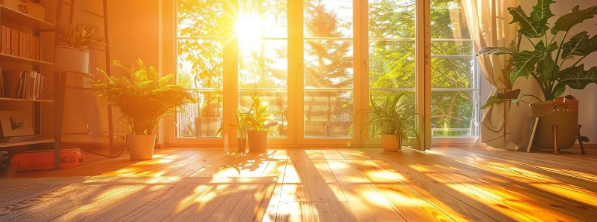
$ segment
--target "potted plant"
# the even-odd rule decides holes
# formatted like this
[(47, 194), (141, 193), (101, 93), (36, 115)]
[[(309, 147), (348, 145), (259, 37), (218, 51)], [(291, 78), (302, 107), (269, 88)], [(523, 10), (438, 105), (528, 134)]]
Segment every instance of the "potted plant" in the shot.
[[(201, 97), (202, 92), (196, 91), (197, 107), (197, 111), (198, 115), (195, 119), (195, 137), (214, 137), (218, 135), (217, 131), (221, 127), (223, 120), (220, 115), (221, 103), (221, 97), (217, 91), (209, 92), (203, 92), (204, 98)], [(207, 69), (194, 77), (195, 88), (199, 88), (203, 87), (211, 89), (214, 88), (219, 88), (221, 77), (212, 73), (221, 66), (217, 65), (212, 69)]]
[(250, 114), (251, 110), (245, 113), (236, 110), (234, 114), (235, 114), (237, 125), (229, 124), (231, 125), (226, 125), (218, 129), (218, 130), (215, 135), (219, 135), (225, 128), (233, 128), (237, 129), (239, 134), (238, 143), (238, 152), (241, 153), (245, 153), (246, 151), (246, 133), (247, 127), (250, 123), (247, 119), (247, 118)]
[(520, 43), (513, 43), (509, 48), (501, 48), (491, 47), (481, 50), (479, 54), (492, 55), (510, 55), (511, 69), (508, 76), (511, 82), (515, 82), (519, 78), (533, 76), (541, 88), (545, 102), (535, 96), (524, 94), (515, 99), (498, 97), (490, 98), (484, 107), (489, 107), (491, 104), (509, 100), (518, 105), (522, 98), (532, 96), (540, 102), (530, 104), (534, 115), (540, 118), (537, 128), (535, 143), (538, 147), (554, 149), (552, 126), (558, 126), (557, 147), (561, 149), (571, 148), (574, 144), (578, 131), (578, 102), (573, 99), (566, 100), (560, 97), (565, 91), (567, 87), (580, 90), (584, 89), (588, 84), (597, 83), (597, 67), (593, 67), (587, 70), (581, 62), (588, 56), (597, 51), (597, 36), (590, 37), (586, 31), (579, 33), (567, 40), (571, 28), (597, 15), (597, 5), (580, 11), (578, 5), (568, 13), (558, 18), (553, 26), (549, 26), (548, 20), (554, 16), (549, 7), (555, 2), (551, 0), (539, 1), (529, 16), (522, 10), (521, 6), (507, 9), (514, 17), (512, 23), (519, 23), (519, 41), (523, 37), (528, 40), (533, 49), (520, 51), (519, 47)]
[[(244, 148), (244, 137), (247, 136), (249, 145), (249, 152), (253, 153), (266, 151), (267, 137), (270, 133), (276, 137), (276, 133), (268, 127), (276, 123), (271, 122), (271, 117), (272, 115), (267, 112), (268, 106), (257, 96), (251, 96), (253, 103), (248, 112), (241, 112), (237, 110), (235, 113), (237, 120), (237, 125), (227, 125), (219, 129), (217, 133), (220, 133), (224, 128), (231, 127), (237, 128), (240, 132), (239, 145), (239, 151), (241, 151), (240, 143)], [(247, 132), (245, 136), (245, 131)]]
[(267, 137), (270, 133), (275, 136), (277, 134), (268, 127), (274, 122), (271, 122), (271, 116), (273, 115), (267, 112), (268, 106), (266, 103), (262, 102), (258, 96), (252, 96), (253, 104), (251, 108), (254, 111), (247, 114), (246, 121), (250, 123), (249, 127), (253, 129), (248, 130), (248, 139), (250, 152), (262, 152), (266, 151)]
[(370, 108), (366, 110), (369, 114), (373, 114), (373, 117), (365, 123), (360, 133), (362, 138), (363, 131), (368, 125), (377, 124), (381, 126), (381, 147), (386, 151), (399, 151), (401, 148), (402, 140), (407, 138), (406, 130), (413, 127), (413, 124), (408, 119), (415, 114), (410, 115), (406, 115), (406, 105), (403, 99), (406, 94), (402, 93), (396, 95), (388, 94), (383, 104), (379, 105), (375, 102), (375, 98), (370, 94)]
[(55, 47), (55, 69), (62, 71), (67, 71), (83, 73), (89, 73), (89, 59), (90, 51), (88, 50), (89, 46), (105, 44), (105, 38), (94, 38), (95, 30), (92, 26), (92, 24), (80, 24), (73, 26), (69, 24), (63, 24), (58, 20), (57, 27), (60, 38), (60, 45)]
[[(108, 105), (112, 105), (119, 108), (123, 116), (127, 121), (131, 132), (127, 136), (127, 143), (130, 153), (131, 159), (136, 160), (146, 160), (152, 158), (156, 140), (156, 135), (152, 132), (158, 125), (161, 119), (167, 115), (175, 113), (177, 109), (192, 101), (193, 97), (182, 86), (168, 83), (174, 77), (173, 73), (163, 77), (160, 77), (158, 72), (154, 67), (145, 65), (141, 59), (138, 60), (139, 69), (133, 73), (130, 72), (131, 69), (118, 61), (113, 62), (114, 65), (125, 70), (128, 75), (124, 75), (120, 77), (114, 77), (106, 75), (106, 80), (94, 80), (92, 87), (97, 96)], [(98, 69), (101, 73), (106, 73)]]

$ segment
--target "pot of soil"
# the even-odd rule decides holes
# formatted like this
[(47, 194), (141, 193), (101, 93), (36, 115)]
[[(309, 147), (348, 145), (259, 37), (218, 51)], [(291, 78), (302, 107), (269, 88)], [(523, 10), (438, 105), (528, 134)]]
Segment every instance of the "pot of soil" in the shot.
[(554, 139), (552, 126), (557, 126), (557, 143), (558, 149), (569, 149), (573, 147), (577, 139), (578, 127), (578, 108), (579, 104), (577, 100), (572, 97), (565, 99), (563, 97), (555, 100), (535, 103), (531, 104), (532, 112), (534, 116), (539, 117), (535, 136), (533, 142), (533, 147), (542, 150), (553, 150), (554, 146), (553, 139)]
[(57, 46), (55, 49), (55, 69), (61, 71), (66, 71), (84, 73), (89, 73), (89, 60), (90, 52), (86, 50), (64, 46)]
[(399, 151), (401, 148), (401, 143), (397, 135), (385, 134), (383, 135), (381, 135), (381, 146), (384, 151), (388, 151), (395, 152)]
[(248, 133), (249, 153), (256, 153), (265, 152), (266, 150), (266, 145), (267, 141), (268, 131), (258, 130), (249, 130)]
[(127, 135), (127, 145), (129, 149), (130, 155), (130, 160), (148, 160), (152, 159), (157, 138), (155, 134), (150, 135)]

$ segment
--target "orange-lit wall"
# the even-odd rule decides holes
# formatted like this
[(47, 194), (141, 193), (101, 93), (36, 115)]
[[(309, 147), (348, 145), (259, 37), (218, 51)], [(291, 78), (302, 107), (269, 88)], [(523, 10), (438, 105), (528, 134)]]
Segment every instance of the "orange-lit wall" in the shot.
[[(159, 67), (158, 60), (158, 37), (159, 31), (158, 20), (159, 16), (158, 7), (158, 0), (107, 0), (108, 6), (110, 53), (111, 60), (119, 60), (126, 64), (134, 65), (139, 57), (147, 64)], [(67, 89), (66, 94), (65, 117), (63, 129), (65, 133), (74, 133), (87, 132), (88, 127), (91, 131), (108, 131), (107, 109), (96, 100), (94, 95), (77, 90)], [(77, 0), (73, 16), (73, 23), (94, 23), (98, 36), (104, 36), (103, 18), (83, 12), (84, 9), (99, 15), (103, 14), (102, 0)], [(97, 68), (105, 70), (106, 66), (104, 50), (91, 49), (90, 73), (97, 73)], [(120, 113), (115, 108), (114, 119), (115, 133), (122, 135), (128, 133), (128, 127), (124, 119), (120, 119)], [(54, 22), (56, 15), (56, 0), (41, 0), (42, 5), (46, 6), (47, 12), (46, 20)], [(100, 136), (67, 136), (64, 140), (81, 142), (100, 141), (107, 139)], [(88, 81), (76, 76), (69, 76), (67, 84), (88, 87)], [(61, 21), (69, 22), (70, 6), (64, 3)], [(45, 38), (46, 45), (53, 45), (53, 33)], [(112, 72), (115, 76), (123, 72), (112, 66)]]

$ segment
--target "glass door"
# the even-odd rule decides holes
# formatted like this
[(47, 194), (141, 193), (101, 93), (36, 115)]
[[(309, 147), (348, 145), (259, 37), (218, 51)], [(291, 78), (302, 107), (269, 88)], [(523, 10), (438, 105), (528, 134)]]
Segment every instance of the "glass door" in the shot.
[(354, 131), (357, 126), (354, 119), (355, 109), (355, 97), (354, 92), (355, 88), (354, 23), (354, 8), (355, 2), (342, 0), (303, 0), (303, 39), (302, 43), (303, 49), (303, 64), (301, 86), (303, 95), (301, 99), (303, 103), (302, 114), (302, 130), (298, 131), (302, 134), (302, 143), (334, 143), (345, 144), (343, 140), (353, 141), (354, 137)]
[(375, 117), (366, 112), (372, 102), (379, 105), (391, 97), (402, 97), (402, 110), (410, 123), (405, 130), (410, 138), (418, 138), (420, 147), (430, 148), (431, 138), (453, 140), (478, 136), (479, 102), (479, 74), (465, 18), (459, 0), (196, 0), (176, 0), (176, 35), (175, 40), (177, 81), (195, 95), (196, 101), (178, 112), (171, 126), (176, 130), (170, 143), (217, 145), (236, 144), (236, 130), (227, 131), (228, 139), (216, 132), (222, 125), (235, 124), (234, 110), (248, 111), (253, 103), (252, 97), (258, 97), (267, 104), (270, 113), (267, 125), (277, 134), (271, 136), (267, 143), (302, 147), (315, 146), (350, 146), (354, 144), (378, 144), (383, 128), (379, 124), (363, 127), (363, 123)]
[(479, 135), (480, 107), (480, 90), (481, 76), (468, 26), (460, 0), (431, 0), (431, 7), (431, 32), (431, 131), (434, 144), (438, 145), (452, 143), (472, 143)]
[(289, 96), (288, 86), (289, 82), (288, 73), (288, 6), (286, 0), (239, 0), (238, 11), (236, 22), (236, 37), (238, 41), (238, 99), (238, 109), (242, 112), (248, 112), (253, 104), (253, 98), (258, 97), (268, 108), (269, 115), (266, 124), (275, 134), (268, 139), (271, 143), (288, 143), (287, 140), (291, 137), (290, 133)]
[[(417, 0), (369, 0), (368, 5), (368, 64), (369, 96), (367, 101), (371, 104), (383, 105), (388, 100), (400, 98), (395, 109), (399, 109), (408, 123), (404, 125), (404, 131), (408, 137), (416, 137), (417, 133), (415, 127), (417, 112), (416, 106), (417, 102), (416, 96), (417, 78), (417, 56), (416, 41), (417, 31), (416, 22)], [(388, 130), (377, 124), (368, 126), (368, 136), (360, 135), (369, 139), (373, 143), (378, 143), (380, 135)], [(373, 113), (368, 118), (376, 118)]]
[(223, 26), (224, 22), (224, 5), (222, 0), (197, 1), (177, 0), (176, 41), (177, 62), (176, 71), (178, 84), (182, 84), (186, 88), (194, 95), (195, 102), (185, 106), (183, 110), (178, 110), (175, 121), (175, 138), (198, 138), (210, 140), (214, 143), (221, 143), (220, 135), (216, 134), (218, 130), (224, 123), (223, 115), (224, 111), (224, 49), (225, 39)]

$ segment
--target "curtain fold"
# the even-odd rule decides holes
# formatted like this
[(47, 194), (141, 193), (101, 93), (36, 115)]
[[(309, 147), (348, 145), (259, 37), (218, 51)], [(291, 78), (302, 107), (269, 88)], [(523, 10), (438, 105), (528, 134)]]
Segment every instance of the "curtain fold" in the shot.
[[(475, 47), (476, 51), (488, 47), (508, 47), (512, 41), (516, 39), (517, 35), (517, 26), (509, 24), (512, 18), (507, 9), (518, 5), (518, 0), (461, 0), (464, 12)], [(482, 142), (491, 147), (511, 149), (516, 149), (516, 146), (510, 141), (509, 118), (509, 103), (503, 102), (492, 106), (484, 110), (481, 126), (481, 136)], [(502, 71), (508, 65), (506, 56), (478, 56), (479, 63), (484, 76), (493, 87), (490, 97), (502, 93), (510, 90), (509, 75), (504, 75)]]

